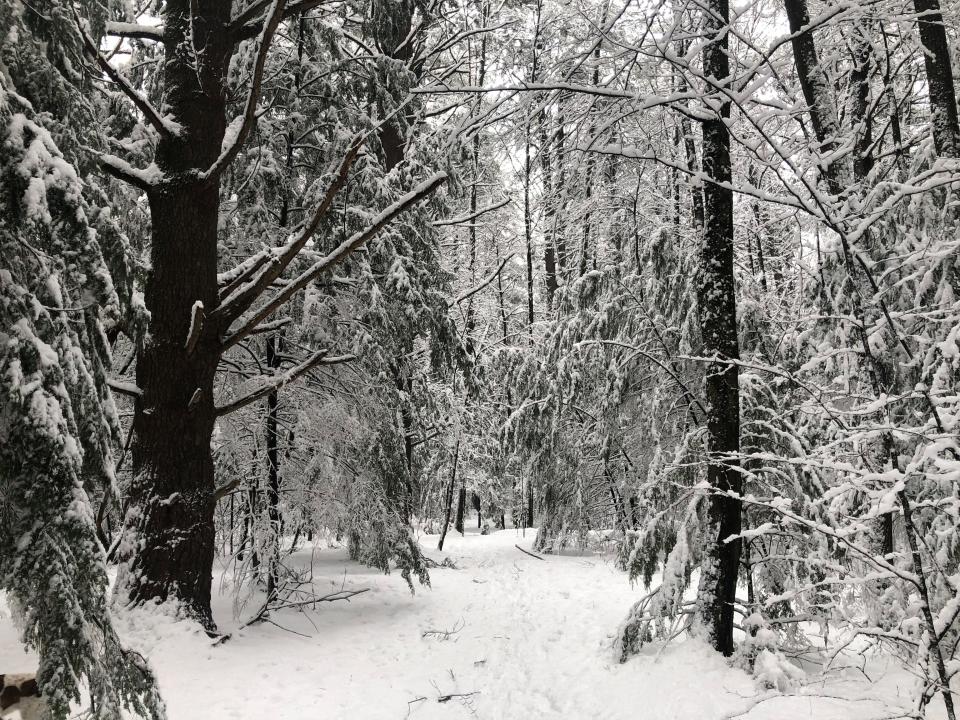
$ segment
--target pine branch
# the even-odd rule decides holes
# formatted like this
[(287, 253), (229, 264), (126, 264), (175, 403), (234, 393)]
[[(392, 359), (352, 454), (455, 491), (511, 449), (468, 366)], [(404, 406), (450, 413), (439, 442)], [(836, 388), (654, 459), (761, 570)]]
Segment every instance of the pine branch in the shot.
[(358, 137), (353, 142), (338, 167), (333, 179), (316, 209), (310, 221), (295, 239), (280, 248), (267, 251), (253, 262), (228, 285), (236, 290), (229, 297), (224, 297), (219, 308), (214, 313), (215, 317), (226, 325), (234, 321), (254, 303), (286, 269), (315, 233), (321, 221), (332, 205), (339, 191), (347, 182), (349, 171), (363, 144), (362, 138)]
[(432, 176), (380, 213), (367, 228), (353, 235), (290, 282), (269, 301), (249, 317), (239, 329), (225, 338), (223, 344), (224, 349), (231, 347), (243, 339), (252, 332), (267, 318), (297, 293), (322, 274), (346, 260), (350, 255), (365, 244), (398, 215), (435, 191), (447, 178), (446, 173), (441, 172)]

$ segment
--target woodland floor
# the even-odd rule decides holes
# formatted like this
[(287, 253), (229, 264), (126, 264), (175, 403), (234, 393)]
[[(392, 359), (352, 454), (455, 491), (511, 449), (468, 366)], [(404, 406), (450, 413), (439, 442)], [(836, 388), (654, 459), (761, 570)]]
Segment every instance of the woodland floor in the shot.
[[(232, 592), (225, 581), (218, 584), (215, 612), (220, 628), (232, 637), (218, 646), (188, 624), (154, 612), (122, 613), (119, 624), (128, 642), (148, 656), (159, 677), (170, 720), (391, 720), (544, 718), (658, 720), (717, 720), (733, 716), (754, 720), (854, 720), (897, 717), (910, 694), (911, 678), (887, 657), (850, 657), (850, 667), (824, 675), (809, 667), (807, 684), (793, 695), (771, 697), (748, 675), (694, 641), (679, 642), (618, 665), (610, 648), (613, 632), (642, 590), (632, 587), (607, 555), (590, 554), (551, 555), (540, 561), (517, 550), (531, 546), (535, 532), (508, 530), (484, 537), (474, 530), (462, 537), (451, 532), (443, 553), (436, 553), (436, 537), (423, 536), (420, 541), (434, 559), (452, 558), (458, 569), (432, 569), (432, 588), (419, 587), (413, 596), (397, 573), (385, 576), (348, 560), (345, 549), (301, 549), (293, 560), (305, 569), (313, 562), (313, 580), (319, 594), (343, 588), (370, 588), (349, 602), (324, 603), (316, 610), (274, 612), (269, 623), (240, 627), (257, 607), (252, 599), (236, 614)], [(35, 658), (22, 654), (6, 605), (0, 602), (0, 671), (34, 670)], [(940, 716), (937, 707), (927, 717)]]

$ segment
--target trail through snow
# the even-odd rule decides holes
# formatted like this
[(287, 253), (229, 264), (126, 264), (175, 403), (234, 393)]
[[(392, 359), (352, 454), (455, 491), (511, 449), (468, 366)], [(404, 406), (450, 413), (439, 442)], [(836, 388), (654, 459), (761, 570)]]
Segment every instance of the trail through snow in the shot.
[[(620, 666), (610, 649), (613, 632), (639, 594), (608, 557), (592, 554), (548, 555), (542, 561), (520, 552), (514, 545), (529, 548), (535, 532), (505, 531), (486, 536), (449, 534), (443, 554), (435, 551), (436, 537), (424, 536), (420, 541), (433, 559), (452, 558), (459, 569), (432, 569), (432, 588), (420, 588), (412, 596), (399, 575), (384, 576), (349, 560), (344, 549), (299, 550), (293, 563), (312, 568), (317, 589), (371, 588), (348, 602), (323, 603), (314, 611), (287, 610), (273, 614), (268, 622), (240, 628), (255, 609), (251, 604), (234, 619), (232, 593), (224, 581), (215, 603), (216, 620), (231, 639), (216, 646), (193, 626), (156, 613), (140, 611), (120, 614), (121, 631), (129, 643), (148, 656), (158, 675), (171, 720), (327, 720), (397, 720), (541, 718), (632, 720), (717, 720), (739, 714), (747, 720), (862, 720), (889, 716), (891, 707), (907, 702), (911, 679), (884, 658), (869, 658), (871, 685), (858, 670), (841, 671), (803, 689), (798, 696), (769, 698), (751, 677), (694, 640), (651, 651)], [(0, 672), (36, 667), (19, 649), (7, 608), (0, 603)]]

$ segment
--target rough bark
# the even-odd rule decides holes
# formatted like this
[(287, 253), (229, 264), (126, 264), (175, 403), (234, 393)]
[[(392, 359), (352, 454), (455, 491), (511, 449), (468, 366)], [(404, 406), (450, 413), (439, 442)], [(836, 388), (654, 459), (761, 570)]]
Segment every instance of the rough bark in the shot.
[[(210, 442), (215, 419), (213, 381), (219, 358), (219, 336), (214, 323), (206, 323), (192, 347), (186, 346), (197, 301), (207, 315), (217, 307), (217, 226), (219, 214), (219, 180), (199, 176), (217, 161), (226, 126), (224, 79), (232, 48), (227, 31), (232, 3), (228, 0), (211, 0), (194, 7), (186, 0), (171, 0), (165, 7), (163, 80), (166, 104), (183, 131), (160, 136), (155, 162), (166, 178), (148, 191), (152, 222), (151, 269), (145, 288), (145, 304), (151, 315), (150, 335), (137, 355), (137, 383), (143, 392), (135, 403), (131, 508), (126, 524), (137, 536), (126, 587), (131, 601), (176, 599), (209, 629), (213, 627), (210, 605), (211, 572), (214, 550), (214, 473)], [(197, 53), (184, 51), (192, 45)]]
[[(741, 532), (741, 502), (734, 496), (742, 492), (742, 479), (734, 456), (739, 452), (740, 434), (738, 368), (731, 361), (738, 358), (733, 235), (733, 199), (729, 184), (731, 180), (730, 137), (725, 121), (730, 116), (730, 102), (720, 93), (718, 115), (703, 122), (703, 168), (710, 181), (704, 186), (704, 229), (697, 294), (699, 317), (705, 355), (713, 359), (707, 365), (706, 386), (708, 444), (709, 458), (707, 471), (710, 488), (706, 545), (698, 596), (698, 622), (712, 646), (725, 655), (733, 654), (734, 601), (740, 562), (741, 540), (726, 541)], [(709, 0), (704, 13), (704, 35), (711, 40), (703, 52), (704, 73), (718, 85), (725, 85), (729, 80), (728, 39), (728, 0)]]
[(957, 158), (960, 151), (960, 130), (954, 81), (947, 38), (939, 0), (914, 0), (914, 8), (918, 16), (919, 35), (924, 50), (923, 55), (927, 80), (933, 138), (938, 155)]

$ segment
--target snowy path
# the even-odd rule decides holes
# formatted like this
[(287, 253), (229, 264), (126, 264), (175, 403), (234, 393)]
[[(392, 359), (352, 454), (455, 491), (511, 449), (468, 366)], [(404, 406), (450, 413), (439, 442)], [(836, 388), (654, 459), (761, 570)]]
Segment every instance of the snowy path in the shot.
[[(316, 612), (285, 611), (272, 616), (275, 623), (238, 629), (229, 590), (217, 600), (215, 611), (221, 628), (233, 637), (217, 647), (189, 625), (154, 615), (134, 614), (124, 621), (124, 636), (149, 657), (158, 673), (171, 720), (357, 720), (546, 718), (632, 720), (716, 720), (748, 709), (761, 694), (752, 679), (693, 641), (617, 665), (610, 649), (610, 636), (638, 594), (606, 558), (595, 556), (547, 556), (543, 562), (519, 552), (513, 544), (529, 547), (534, 535), (506, 531), (490, 536), (449, 536), (444, 553), (435, 553), (435, 538), (421, 538), (432, 558), (452, 557), (460, 568), (432, 570), (433, 589), (419, 587), (412, 597), (399, 575), (384, 576), (347, 560), (345, 550), (320, 550), (314, 557), (314, 578), (319, 588), (371, 588), (348, 603), (323, 604)], [(838, 681), (805, 691), (859, 698), (849, 702), (809, 695), (768, 700), (743, 717), (749, 720), (853, 720), (883, 716), (882, 696), (889, 702), (910, 688), (902, 674), (890, 675), (879, 688), (866, 688), (863, 679)], [(8, 619), (0, 619), (0, 670), (26, 667)], [(452, 631), (450, 638), (423, 635), (426, 631)], [(309, 564), (310, 552), (304, 550), (296, 559)], [(464, 694), (439, 703), (440, 695)]]

